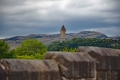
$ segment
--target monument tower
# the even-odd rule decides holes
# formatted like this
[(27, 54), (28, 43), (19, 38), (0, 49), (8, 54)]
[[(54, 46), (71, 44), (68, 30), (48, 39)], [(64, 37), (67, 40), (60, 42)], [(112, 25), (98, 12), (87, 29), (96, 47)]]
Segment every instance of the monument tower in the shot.
[(60, 38), (60, 42), (63, 42), (66, 38), (66, 30), (64, 26), (65, 25), (63, 25), (60, 31), (60, 36), (61, 34)]

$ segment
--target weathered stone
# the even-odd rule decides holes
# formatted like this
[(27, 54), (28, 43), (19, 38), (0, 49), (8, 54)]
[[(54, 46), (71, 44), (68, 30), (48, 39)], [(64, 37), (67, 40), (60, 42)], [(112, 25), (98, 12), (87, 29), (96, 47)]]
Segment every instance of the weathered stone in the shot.
[[(119, 49), (116, 50), (115, 48), (114, 50), (119, 55), (119, 58), (120, 58), (120, 50)], [(120, 69), (118, 73), (118, 80), (120, 80)], [(120, 63), (119, 62), (117, 66), (120, 65)], [(119, 61), (120, 62), (120, 61)]]
[(118, 79), (119, 77), (118, 71), (97, 71), (97, 79), (95, 80), (120, 80)]
[(120, 80), (120, 70), (118, 73), (118, 80)]
[(62, 80), (97, 80), (93, 78), (86, 78), (74, 79), (67, 79), (64, 77), (62, 77)]
[(107, 48), (93, 47), (86, 47), (80, 46), (78, 49), (79, 52), (86, 52), (98, 61), (100, 62), (98, 64), (97, 62), (97, 67), (95, 67), (99, 70), (114, 70), (112, 71), (116, 70), (120, 70), (120, 64), (119, 64), (120, 62), (120, 58), (118, 54), (119, 53), (117, 49), (116, 50), (114, 49)]
[(6, 74), (4, 70), (1, 68), (4, 67), (0, 65), (0, 80), (5, 80), (6, 78), (5, 74), (6, 76)]
[[(59, 70), (58, 66), (55, 61), (51, 60), (46, 60), (40, 61), (42, 60), (21, 60), (17, 59), (19, 60), (15, 59), (2, 59), (0, 62), (0, 74), (4, 74), (2, 75), (0, 75), (0, 76), (4, 76), (2, 77), (0, 77), (0, 80), (61, 80), (59, 72)], [(4, 77), (5, 75), (5, 79)]]
[(111, 49), (115, 52), (120, 56), (120, 49)]
[(103, 48), (97, 47), (81, 47), (81, 45), (78, 49), (79, 52), (86, 52), (98, 61), (100, 62), (96, 64), (97, 75), (96, 73), (97, 79), (95, 80), (120, 80), (120, 76), (119, 78), (120, 74), (119, 75), (120, 67), (120, 50), (118, 49)]
[(68, 79), (74, 79), (87, 78), (91, 78), (95, 77), (95, 60), (86, 53), (85, 52), (83, 53), (78, 53), (62, 52), (47, 52), (45, 59), (52, 59), (56, 60), (59, 65), (61, 76), (63, 76), (67, 78)]

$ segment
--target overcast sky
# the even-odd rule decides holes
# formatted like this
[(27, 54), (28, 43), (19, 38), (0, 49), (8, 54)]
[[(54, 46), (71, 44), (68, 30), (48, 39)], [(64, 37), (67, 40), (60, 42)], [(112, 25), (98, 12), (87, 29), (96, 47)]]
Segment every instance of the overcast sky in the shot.
[(15, 36), (22, 36), (32, 34), (50, 34), (59, 33), (60, 29), (62, 26), (63, 25), (66, 27), (67, 31), (67, 33), (71, 33), (75, 32), (75, 33), (83, 31), (97, 31), (105, 34), (108, 36), (120, 36), (120, 0), (0, 0), (0, 38), (3, 38)]

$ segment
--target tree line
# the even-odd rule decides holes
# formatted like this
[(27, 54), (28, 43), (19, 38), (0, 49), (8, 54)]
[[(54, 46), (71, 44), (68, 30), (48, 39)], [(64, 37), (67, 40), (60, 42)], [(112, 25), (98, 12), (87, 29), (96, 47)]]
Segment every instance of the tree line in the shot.
[(120, 49), (120, 40), (107, 39), (103, 39), (91, 38), (75, 38), (71, 40), (67, 40), (62, 42), (56, 41), (49, 45), (48, 47), (48, 51), (60, 51), (65, 49), (66, 51), (66, 47), (68, 49), (75, 49), (79, 47), (77, 46), (93, 46), (102, 47), (111, 48)]

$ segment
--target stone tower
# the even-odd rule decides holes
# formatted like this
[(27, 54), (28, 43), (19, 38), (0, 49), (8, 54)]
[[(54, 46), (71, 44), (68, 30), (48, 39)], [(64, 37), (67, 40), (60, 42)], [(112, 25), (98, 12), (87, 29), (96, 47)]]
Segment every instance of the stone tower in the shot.
[(66, 38), (66, 30), (64, 26), (65, 25), (63, 25), (60, 31), (60, 36), (61, 34), (60, 38), (60, 42), (63, 42)]

